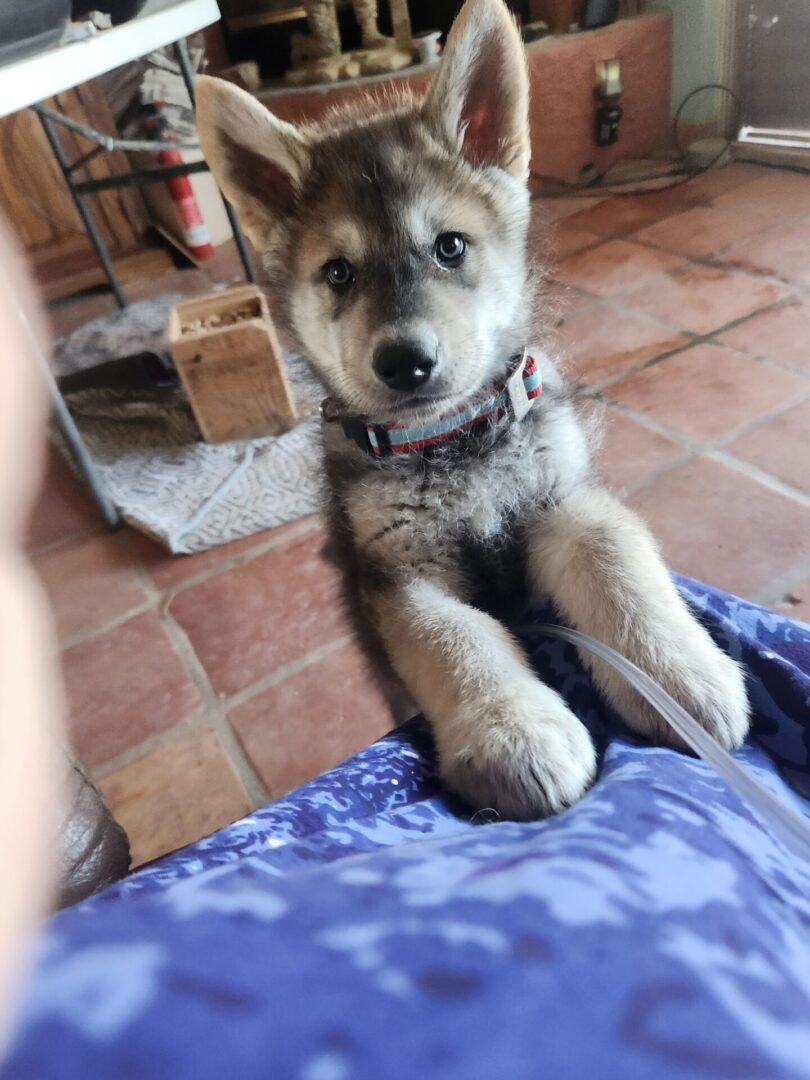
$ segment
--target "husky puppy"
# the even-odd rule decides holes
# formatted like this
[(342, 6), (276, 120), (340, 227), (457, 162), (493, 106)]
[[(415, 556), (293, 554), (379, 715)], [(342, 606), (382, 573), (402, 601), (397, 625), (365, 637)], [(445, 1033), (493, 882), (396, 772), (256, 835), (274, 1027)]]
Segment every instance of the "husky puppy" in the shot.
[[(726, 748), (739, 747), (749, 727), (743, 673), (712, 641), (678, 596), (646, 526), (603, 487), (590, 465), (587, 444), (564, 380), (534, 340), (536, 280), (528, 257), (529, 195), (528, 77), (520, 34), (502, 0), (467, 0), (450, 33), (442, 62), (423, 99), (405, 98), (330, 115), (319, 125), (298, 128), (278, 119), (256, 100), (230, 84), (209, 77), (198, 80), (198, 128), (208, 163), (264, 262), (289, 329), (328, 391), (323, 428), (334, 537), (342, 550), (348, 589), (394, 671), (432, 724), (445, 783), (474, 807), (492, 807), (508, 818), (527, 819), (557, 811), (576, 800), (594, 779), (595, 752), (587, 730), (559, 695), (540, 681), (502, 620), (533, 598), (550, 598), (567, 622), (619, 650), (660, 683)], [(677, 745), (677, 738), (625, 682), (600, 662), (583, 655), (602, 694), (629, 726), (650, 739)]]

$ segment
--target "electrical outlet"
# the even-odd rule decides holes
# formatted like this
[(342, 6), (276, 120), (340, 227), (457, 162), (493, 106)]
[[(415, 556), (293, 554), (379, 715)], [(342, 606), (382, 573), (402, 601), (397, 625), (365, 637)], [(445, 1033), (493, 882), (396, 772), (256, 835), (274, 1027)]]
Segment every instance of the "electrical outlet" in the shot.
[(621, 96), (623, 89), (621, 82), (621, 65), (618, 57), (606, 60), (598, 61), (596, 67), (598, 83), (598, 95), (607, 98)]
[(596, 145), (601, 146), (613, 145), (618, 139), (620, 122), (623, 112), (619, 103), (623, 92), (621, 81), (621, 66), (618, 57), (598, 62), (596, 66), (597, 84), (595, 91), (596, 101)]

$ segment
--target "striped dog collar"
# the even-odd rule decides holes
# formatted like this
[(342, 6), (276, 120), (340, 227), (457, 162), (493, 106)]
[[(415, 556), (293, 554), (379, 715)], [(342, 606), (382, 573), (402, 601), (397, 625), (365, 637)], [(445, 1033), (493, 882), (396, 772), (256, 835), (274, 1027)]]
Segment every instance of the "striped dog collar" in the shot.
[(378, 458), (415, 453), (454, 439), (463, 434), (470, 434), (507, 415), (516, 422), (522, 420), (542, 391), (542, 381), (536, 357), (527, 349), (513, 372), (506, 380), (495, 385), (487, 395), (457, 411), (427, 424), (404, 426), (391, 422), (385, 424), (371, 425), (356, 417), (341, 418), (335, 412), (330, 398), (321, 405), (321, 416), (325, 422), (340, 421), (344, 433), (366, 453)]

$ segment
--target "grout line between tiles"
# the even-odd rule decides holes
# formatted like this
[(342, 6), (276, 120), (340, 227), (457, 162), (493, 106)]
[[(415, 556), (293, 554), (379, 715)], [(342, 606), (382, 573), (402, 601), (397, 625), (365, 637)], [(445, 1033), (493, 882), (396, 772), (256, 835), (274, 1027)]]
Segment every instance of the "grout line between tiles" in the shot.
[[(281, 547), (314, 531), (322, 525), (321, 516), (316, 514), (307, 517), (287, 527), (281, 535), (271, 536), (265, 540), (237, 553), (227, 556), (184, 580), (162, 587), (155, 582), (137, 550), (135, 556), (154, 588), (169, 599), (176, 594), (210, 579), (236, 567), (252, 561), (269, 551)], [(178, 559), (184, 556), (173, 556)]]
[(670, 221), (681, 213), (696, 209), (717, 210), (730, 215), (737, 213), (731, 207), (719, 206), (714, 203), (686, 206), (677, 213), (660, 219), (650, 225), (641, 227), (626, 237), (641, 246), (680, 255), (691, 260), (710, 259), (723, 255), (736, 247), (741, 247), (753, 240), (759, 240), (776, 231), (784, 226), (808, 217), (810, 210), (794, 214), (779, 215), (759, 229), (747, 235), (738, 237), (728, 243), (717, 248), (709, 254), (701, 255), (686, 253), (641, 237), (640, 233), (665, 221)]
[[(773, 607), (778, 604), (791, 590), (810, 578), (810, 557), (807, 560), (799, 563), (758, 590), (753, 594), (752, 601), (763, 606)], [(785, 614), (789, 614), (789, 610), (783, 609)]]
[[(765, 231), (753, 233), (748, 237), (742, 237), (716, 249), (708, 255), (686, 255), (682, 252), (675, 252), (669, 247), (660, 247), (638, 237), (640, 229), (624, 238), (628, 242), (655, 252), (663, 251), (670, 255), (676, 255), (690, 262), (696, 262), (700, 266), (728, 269), (759, 279), (764, 278), (778, 285), (792, 284), (766, 271), (747, 269), (726, 261), (717, 261), (718, 255), (722, 260), (732, 253), (735, 247), (741, 248), (752, 241), (761, 239), (771, 232), (775, 232), (787, 225), (791, 225), (802, 219), (810, 219), (810, 210), (800, 214), (790, 214), (776, 218)], [(723, 209), (724, 207), (705, 206), (706, 210)], [(804, 284), (795, 287), (805, 289)]]
[(261, 693), (336, 652), (354, 640), (353, 634), (345, 634), (280, 667), (268, 675), (227, 697), (219, 699), (227, 713)]
[(132, 535), (125, 533), (123, 539), (123, 543), (129, 557), (131, 566), (139, 582), (154, 606), (158, 605), (163, 594), (147, 570), (136, 544)]
[[(726, 333), (756, 316), (768, 313), (795, 302), (797, 295), (791, 294), (768, 304), (764, 304), (747, 313), (708, 331), (700, 333), (683, 327), (651, 314), (642, 309), (623, 304), (619, 301), (611, 301), (608, 305), (619, 313), (638, 315), (641, 314), (670, 332), (677, 331), (691, 340), (674, 350), (646, 362), (641, 366), (651, 366), (675, 352), (683, 351), (696, 345), (705, 343), (722, 344), (715, 340), (718, 335)], [(743, 353), (744, 351), (724, 344), (722, 347)], [(618, 381), (621, 375), (612, 381)]]
[(167, 589), (162, 589), (156, 584), (142, 560), (139, 552), (131, 537), (124, 535), (123, 541), (130, 557), (130, 565), (141, 586), (147, 594), (147, 599), (121, 612), (110, 619), (69, 636), (59, 642), (60, 651), (88, 642), (118, 627), (138, 615), (155, 609), (160, 617), (164, 618), (168, 604), (177, 593), (229, 570), (286, 543), (299, 538), (318, 527), (318, 520), (306, 519), (300, 523), (302, 528), (292, 528), (281, 536), (267, 541), (230, 557), (226, 558), (187, 580)]
[[(550, 273), (549, 282), (575, 291), (578, 295), (598, 301), (609, 307), (626, 308), (647, 316), (666, 328), (678, 330), (700, 340), (712, 335), (725, 331), (757, 314), (782, 306), (795, 300), (797, 296), (806, 296), (810, 290), (805, 286), (787, 281), (765, 272), (742, 268), (726, 262), (717, 261), (716, 256), (684, 256), (666, 249), (660, 249), (636, 240), (632, 236), (621, 238), (641, 248), (655, 251), (664, 250), (669, 254), (677, 255), (682, 261), (682, 265), (648, 276), (625, 289), (603, 296), (588, 291), (555, 276), (557, 267)], [(636, 293), (654, 283), (671, 277), (691, 264), (708, 269), (724, 271), (732, 275), (739, 274), (789, 291), (789, 295), (782, 297), (770, 304), (761, 306), (754, 311), (706, 333), (693, 331), (632, 306), (632, 298)], [(583, 311), (574, 311), (569, 320), (574, 321)]]
[(557, 256), (554, 246), (554, 238), (549, 242), (551, 259), (558, 265), (566, 259), (581, 255), (596, 248), (607, 239), (603, 237), (599, 237), (585, 244), (580, 248), (576, 248), (568, 252), (562, 257)]
[[(669, 332), (676, 332), (689, 339), (683, 343), (636, 364), (632, 364), (617, 374), (591, 384), (579, 383), (572, 377), (582, 395), (593, 396), (635, 374), (700, 344), (713, 344), (749, 358), (763, 365), (807, 379), (807, 374), (787, 365), (777, 362), (766, 356), (752, 354), (744, 350), (718, 341), (717, 337), (759, 315), (768, 313), (795, 302), (796, 296), (788, 296), (731, 321), (705, 334), (699, 334), (677, 326), (648, 313), (606, 298), (585, 309), (573, 313), (570, 319), (563, 320), (566, 324), (575, 322), (577, 318), (596, 307), (615, 312), (617, 316), (628, 314), (635, 316), (641, 315)], [(573, 363), (563, 352), (558, 355), (564, 370)]]
[(810, 510), (810, 496), (798, 489), (767, 472), (749, 463), (724, 453), (720, 450), (708, 449), (705, 456), (766, 486)]
[(578, 289), (579, 293), (587, 296), (591, 296), (595, 299), (608, 302), (618, 300), (634, 294), (644, 288), (670, 277), (672, 273), (687, 267), (690, 260), (680, 256), (681, 265), (675, 266), (669, 269), (647, 274), (630, 286), (608, 294), (598, 294), (590, 292), (586, 289), (552, 275), (550, 280), (555, 284), (569, 289), (574, 288)]
[(147, 613), (155, 609), (155, 601), (150, 598), (97, 625), (92, 626), (59, 640), (59, 648), (60, 652), (88, 643), (101, 636), (113, 630), (139, 615)]
[(61, 537), (49, 543), (26, 549), (25, 554), (29, 561), (47, 555), (73, 544), (106, 535), (115, 535), (114, 531), (107, 529), (99, 522), (98, 527), (92, 527), (87, 530)]
[(621, 403), (604, 399), (594, 394), (595, 400), (603, 401), (606, 405), (627, 416), (649, 430), (681, 445), (687, 452), (676, 460), (667, 463), (624, 489), (629, 494), (646, 487), (673, 469), (698, 456), (706, 456), (757, 481), (804, 506), (810, 506), (810, 497), (799, 489), (795, 488), (769, 473), (724, 452), (726, 446), (739, 437), (810, 399), (808, 395), (777, 407), (762, 415), (752, 422), (748, 422), (712, 440), (700, 440), (673, 429)]
[(269, 796), (258, 774), (250, 762), (227, 719), (223, 702), (214, 689), (205, 670), (185, 632), (170, 615), (165, 614), (162, 621), (173, 647), (184, 664), (205, 706), (205, 710), (190, 717), (191, 726), (211, 726), (215, 731), (226, 755), (235, 769), (247, 793), (248, 799), (253, 809), (268, 801)]
[(733, 442), (767, 423), (804, 404), (810, 400), (810, 383), (808, 383), (807, 392), (762, 414), (756, 418), (742, 424), (732, 431), (727, 433), (712, 440), (711, 445), (715, 450), (722, 450)]
[(671, 427), (652, 417), (621, 402), (602, 397), (600, 393), (585, 396), (598, 401), (628, 416), (648, 429), (679, 443), (693, 451), (706, 453), (714, 451), (721, 451), (732, 442), (746, 434), (810, 400), (810, 387), (808, 392), (764, 412), (754, 419), (745, 421), (736, 427), (711, 438), (700, 438)]
[(679, 443), (687, 449), (695, 453), (703, 452), (707, 444), (701, 441), (692, 438), (684, 433), (671, 429), (643, 413), (638, 412), (625, 404), (602, 397), (600, 393), (595, 393), (581, 396), (592, 398), (627, 416), (649, 430)]
[(103, 779), (116, 771), (156, 750), (182, 736), (194, 730), (198, 725), (195, 721), (196, 714), (202, 711), (205, 706), (199, 706), (191, 714), (178, 723), (167, 729), (150, 736), (140, 742), (98, 765), (91, 768), (92, 776), (97, 780)]
[(665, 463), (641, 477), (637, 480), (618, 489), (616, 493), (621, 500), (625, 500), (644, 488), (653, 484), (670, 472), (686, 464), (700, 456), (698, 451), (688, 451)]
[(618, 374), (592, 384), (577, 383), (575, 379), (573, 380), (578, 388), (578, 395), (585, 397), (595, 397), (602, 394), (604, 390), (608, 389), (627, 378), (655, 365), (694, 346), (698, 342), (693, 340), (661, 353), (647, 360), (629, 366)]

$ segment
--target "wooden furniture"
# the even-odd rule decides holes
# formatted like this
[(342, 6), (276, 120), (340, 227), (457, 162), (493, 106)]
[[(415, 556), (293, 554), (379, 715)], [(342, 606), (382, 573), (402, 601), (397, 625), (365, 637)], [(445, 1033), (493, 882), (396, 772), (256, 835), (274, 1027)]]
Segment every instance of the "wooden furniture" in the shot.
[[(12, 226), (28, 256), (46, 300), (52, 300), (106, 282), (106, 276), (48, 144), (37, 114), (25, 109), (0, 120), (0, 209)], [(154, 274), (171, 267), (171, 261), (165, 251), (145, 249), (144, 236), (149, 220), (140, 192), (134, 189), (117, 189), (98, 193), (93, 206), (97, 228), (124, 281), (136, 275)], [(102, 130), (114, 131), (114, 124), (100, 86), (93, 81), (50, 99), (45, 103), (77, 121)], [(125, 171), (130, 167), (126, 155), (117, 150), (97, 156), (87, 163), (85, 175), (97, 179)], [(63, 135), (64, 146), (71, 159), (77, 159), (94, 145), (67, 129)]]
[[(56, 45), (0, 65), (0, 116), (7, 116), (29, 105), (39, 114), (38, 119), (26, 117), (6, 121), (7, 134), (20, 128), (18, 154), (11, 163), (11, 180), (2, 194), (13, 197), (19, 192), (25, 198), (27, 176), (39, 173), (46, 177), (61, 174), (64, 193), (73, 203), (73, 214), (58, 205), (55, 214), (46, 204), (43, 217), (60, 224), (74, 242), (72, 246), (61, 237), (39, 259), (40, 264), (56, 260), (69, 267), (76, 252), (77, 217), (82, 224), (110, 286), (120, 307), (127, 305), (113, 256), (130, 246), (121, 247), (117, 233), (110, 234), (108, 218), (98, 221), (91, 208), (101, 207), (105, 215), (123, 207), (139, 207), (139, 220), (133, 222), (139, 241), (147, 220), (140, 197), (123, 194), (126, 188), (208, 169), (203, 161), (138, 170), (129, 169), (126, 156), (115, 149), (111, 135), (115, 128), (101, 92), (84, 88), (84, 82), (172, 42), (184, 81), (193, 102), (193, 76), (184, 37), (218, 20), (219, 14), (215, 0), (150, 0), (141, 14), (124, 24), (79, 41)], [(255, 280), (250, 257), (232, 210), (225, 206), (248, 280)], [(66, 115), (45, 106), (45, 99), (55, 94), (63, 96), (75, 110), (81, 102), (81, 117), (68, 107)], [(95, 282), (80, 277), (89, 266), (75, 263), (77, 289)], [(63, 125), (77, 122), (85, 128), (80, 136)], [(42, 204), (28, 199), (29, 204), (42, 212)], [(49, 194), (56, 199), (56, 187), (50, 182)], [(39, 123), (42, 130), (33, 135), (33, 123)], [(99, 148), (114, 157), (105, 159)], [(9, 217), (16, 222), (13, 208)], [(82, 83), (80, 90), (69, 89)]]
[(174, 362), (201, 432), (207, 442), (215, 443), (281, 433), (292, 427), (298, 420), (295, 402), (284, 370), (280, 347), (264, 296), (255, 286), (249, 285), (179, 303), (172, 308), (169, 324), (169, 345)]
[(547, 23), (552, 34), (563, 34), (568, 32), (571, 25), (578, 23), (582, 10), (582, 0), (529, 0), (529, 17), (531, 21), (543, 21)]

